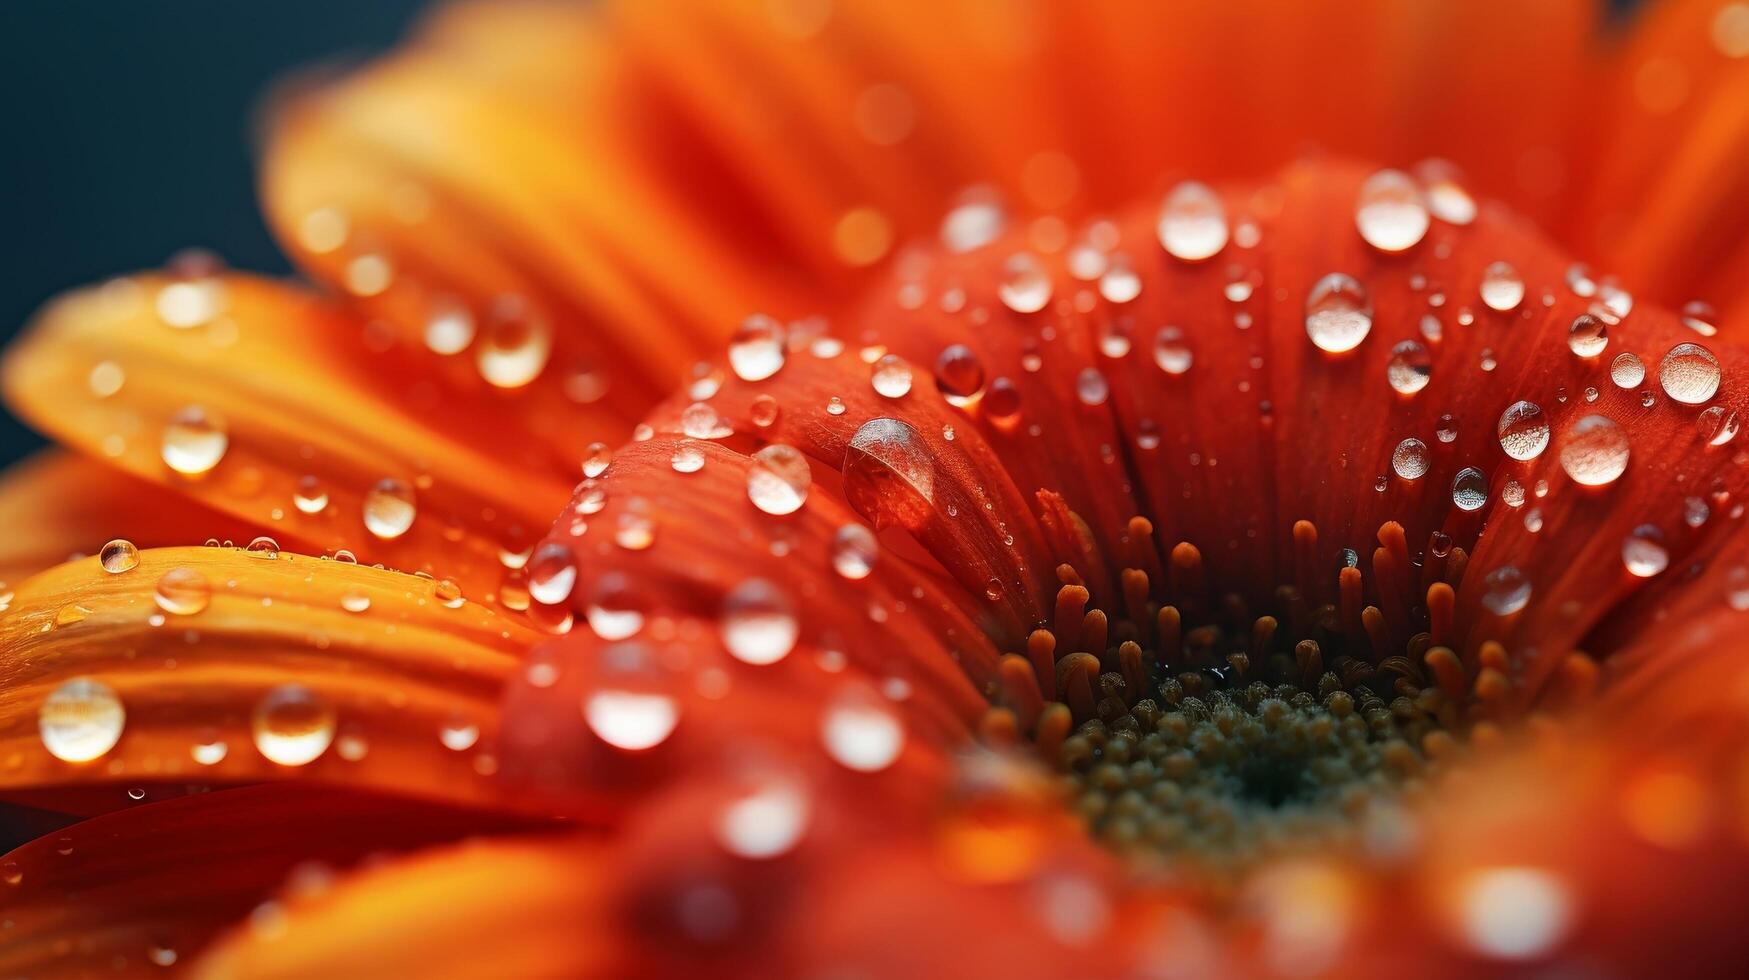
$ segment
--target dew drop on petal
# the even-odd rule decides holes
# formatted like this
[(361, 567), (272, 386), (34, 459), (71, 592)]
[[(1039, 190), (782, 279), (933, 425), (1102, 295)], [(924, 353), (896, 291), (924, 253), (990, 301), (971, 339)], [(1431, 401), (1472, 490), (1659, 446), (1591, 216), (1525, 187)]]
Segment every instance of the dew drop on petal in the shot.
[(1402, 252), (1421, 242), (1429, 227), (1430, 218), (1419, 187), (1409, 175), (1397, 170), (1387, 169), (1376, 172), (1368, 177), (1359, 190), (1355, 215), (1356, 225), (1363, 239), (1375, 248), (1388, 253)]
[(586, 724), (595, 735), (608, 744), (625, 751), (642, 751), (659, 745), (667, 739), (680, 721), (679, 703), (661, 676), (651, 654), (639, 643), (622, 643), (602, 651), (598, 659), (605, 674), (599, 686), (584, 698), (582, 709)]
[(1406, 438), (1397, 445), (1392, 455), (1392, 467), (1397, 476), (1406, 480), (1416, 480), (1425, 475), (1430, 469), (1430, 456), (1427, 445), (1421, 440), (1416, 438)]
[(594, 587), (590, 601), (586, 608), (586, 621), (593, 632), (602, 639), (612, 641), (628, 639), (643, 629), (645, 618), (639, 596), (621, 573), (611, 572), (603, 576)]
[(373, 486), (364, 496), (362, 503), (362, 519), (367, 530), (374, 536), (382, 540), (391, 540), (401, 537), (411, 528), (417, 513), (414, 490), (407, 482), (392, 478), (385, 478)]
[(1329, 353), (1343, 353), (1354, 349), (1368, 336), (1373, 324), (1373, 313), (1370, 298), (1365, 288), (1353, 278), (1343, 273), (1330, 273), (1318, 280), (1309, 291), (1305, 306), (1306, 332), (1318, 348)]
[(734, 798), (717, 816), (715, 826), (716, 838), (731, 853), (750, 860), (769, 859), (790, 852), (806, 830), (810, 813), (809, 799), (802, 786), (794, 780), (765, 778)]
[(1475, 219), (1477, 212), (1475, 200), (1461, 184), (1455, 167), (1442, 161), (1429, 161), (1417, 169), (1425, 184), (1428, 207), (1434, 216), (1447, 223), (1460, 226), (1468, 225)]
[(1571, 479), (1584, 486), (1602, 486), (1612, 483), (1625, 472), (1630, 456), (1629, 436), (1612, 420), (1601, 415), (1590, 415), (1577, 420), (1569, 429), (1560, 453), (1560, 464)]
[(1507, 262), (1494, 262), (1484, 270), (1479, 291), (1483, 303), (1491, 309), (1500, 312), (1509, 312), (1520, 306), (1525, 294), (1525, 283), (1515, 268)]
[(558, 605), (568, 599), (575, 585), (578, 572), (576, 558), (570, 547), (560, 542), (549, 541), (535, 550), (526, 566), (528, 577), (527, 585), (531, 598), (545, 605)]
[(88, 677), (76, 677), (59, 684), (42, 703), (38, 715), (40, 737), (46, 750), (60, 760), (75, 763), (89, 762), (107, 754), (120, 739), (125, 723), (125, 711), (119, 698), (110, 686)]
[(772, 377), (784, 366), (786, 355), (786, 340), (784, 328), (776, 319), (763, 314), (755, 314), (746, 318), (731, 336), (728, 353), (731, 369), (742, 381), (755, 382)]
[(798, 510), (806, 500), (812, 483), (811, 469), (804, 455), (792, 446), (779, 443), (764, 447), (754, 454), (748, 473), (747, 491), (749, 498), (760, 511), (773, 515), (788, 515)]
[(1076, 392), (1078, 400), (1083, 404), (1091, 407), (1103, 404), (1109, 396), (1109, 385), (1103, 374), (1097, 368), (1089, 367), (1081, 370), (1076, 377)]
[(521, 297), (505, 296), (496, 302), (476, 349), (476, 364), (481, 377), (495, 387), (508, 390), (526, 386), (543, 372), (551, 355), (552, 329), (545, 319), (531, 310)]
[(1432, 365), (1432, 359), (1426, 347), (1415, 340), (1404, 340), (1394, 346), (1386, 368), (1388, 384), (1399, 394), (1412, 395), (1426, 387), (1430, 380)]
[(212, 592), (210, 584), (203, 574), (191, 568), (178, 567), (166, 571), (159, 579), (154, 588), (154, 601), (160, 609), (173, 615), (193, 615), (205, 610), (210, 602)]
[(476, 324), (472, 312), (458, 301), (446, 299), (435, 303), (427, 313), (423, 330), (423, 341), (429, 350), (440, 355), (453, 355), (465, 350), (472, 342), (476, 334)]
[(940, 231), (942, 241), (949, 251), (957, 253), (969, 252), (995, 241), (1002, 233), (1006, 224), (1006, 214), (992, 192), (977, 188), (963, 196), (961, 200), (944, 218)]
[(371, 596), (367, 593), (356, 589), (343, 594), (340, 599), (340, 605), (345, 611), (357, 614), (369, 611), (371, 604)]
[(1641, 524), (1623, 539), (1621, 554), (1624, 566), (1629, 573), (1637, 577), (1648, 578), (1663, 572), (1668, 567), (1669, 557), (1662, 532), (1655, 524)]
[(1637, 387), (1644, 380), (1646, 372), (1644, 363), (1638, 356), (1630, 352), (1624, 352), (1617, 355), (1611, 363), (1610, 373), (1612, 382), (1620, 389), (1631, 389)]
[(252, 735), (257, 749), (264, 758), (279, 765), (295, 767), (310, 763), (325, 753), (334, 738), (337, 718), (333, 707), (326, 699), (303, 685), (292, 683), (278, 686), (269, 691), (256, 706), (252, 721)]
[(1487, 501), (1488, 489), (1487, 478), (1479, 468), (1467, 467), (1460, 471), (1454, 478), (1451, 489), (1452, 503), (1464, 512), (1473, 512), (1480, 509)]
[(306, 475), (300, 478), (293, 492), (294, 507), (302, 514), (319, 514), (327, 508), (329, 501), (329, 493), (319, 479), (312, 475)]
[(1569, 349), (1574, 355), (1584, 358), (1596, 357), (1604, 351), (1608, 343), (1607, 325), (1601, 320), (1593, 315), (1582, 313), (1573, 320), (1569, 329), (1568, 340)]
[(1520, 400), (1509, 406), (1502, 414), (1497, 425), (1497, 437), (1502, 448), (1509, 457), (1522, 462), (1534, 459), (1542, 454), (1550, 442), (1551, 430), (1549, 422), (1540, 406), (1528, 401)]
[(671, 455), (670, 460), (671, 468), (676, 472), (684, 474), (696, 473), (702, 469), (705, 462), (705, 458), (702, 452), (695, 444), (688, 442), (677, 446)]
[(1483, 579), (1482, 605), (1490, 612), (1498, 616), (1507, 616), (1522, 610), (1529, 602), (1532, 592), (1531, 583), (1516, 566), (1504, 565), (1488, 573)]
[(982, 406), (985, 417), (999, 429), (1012, 430), (1021, 422), (1022, 400), (1018, 389), (1011, 380), (1005, 377), (997, 377), (990, 385), (988, 391), (983, 400)]
[(985, 371), (977, 355), (964, 345), (954, 344), (943, 349), (936, 362), (935, 377), (938, 388), (950, 404), (963, 407), (973, 401), (985, 385)]
[(895, 711), (870, 691), (854, 688), (839, 695), (822, 713), (820, 734), (828, 755), (839, 764), (858, 772), (876, 772), (891, 766), (903, 749), (905, 738), (903, 725)]
[(192, 745), (190, 749), (191, 756), (196, 763), (205, 766), (215, 765), (222, 761), (228, 754), (228, 744), (214, 735), (206, 735)]
[(921, 434), (905, 421), (888, 418), (877, 418), (864, 423), (853, 436), (847, 448), (843, 469), (843, 492), (851, 506), (878, 529), (893, 525), (918, 530), (929, 520), (934, 508), (935, 464)]
[(1462, 932), (1476, 951), (1498, 959), (1527, 960), (1545, 955), (1566, 935), (1572, 918), (1571, 901), (1566, 888), (1549, 873), (1531, 868), (1507, 867), (1474, 872), (1462, 886), (1460, 904)]
[(756, 426), (763, 428), (768, 428), (776, 423), (781, 413), (779, 405), (775, 398), (768, 394), (760, 394), (753, 399), (749, 409), (749, 416)]
[(1701, 435), (1711, 447), (1721, 446), (1731, 441), (1737, 433), (1740, 425), (1737, 413), (1720, 406), (1711, 406), (1701, 412), (1697, 418), (1697, 425)]
[(834, 536), (831, 552), (833, 569), (846, 580), (862, 580), (871, 574), (879, 552), (878, 543), (874, 534), (862, 525), (853, 523), (840, 527)]
[(478, 725), (465, 717), (455, 716), (445, 721), (439, 731), (439, 740), (444, 747), (452, 751), (466, 751), (477, 743), (480, 732)]
[(871, 384), (876, 393), (886, 398), (897, 399), (905, 396), (910, 392), (913, 381), (913, 373), (910, 364), (896, 354), (885, 354), (875, 361), (871, 368)]
[(1455, 441), (1458, 434), (1457, 419), (1449, 414), (1443, 414), (1438, 420), (1436, 428), (1436, 438), (1442, 443), (1451, 443)]
[(88, 374), (87, 383), (93, 395), (99, 398), (108, 398), (118, 393), (125, 383), (125, 371), (113, 361), (104, 360), (94, 365)]
[(1684, 325), (1704, 337), (1711, 337), (1716, 335), (1718, 331), (1717, 323), (1718, 319), (1717, 311), (1709, 304), (1703, 301), (1696, 300), (1686, 303), (1681, 309), (1681, 320)]
[(795, 647), (799, 634), (799, 625), (792, 603), (774, 585), (762, 579), (752, 579), (738, 585), (725, 596), (719, 627), (724, 646), (736, 659), (751, 665), (761, 666), (775, 663), (785, 658)]
[(132, 543), (124, 539), (114, 539), (103, 545), (99, 553), (100, 564), (104, 571), (113, 574), (120, 574), (134, 569), (139, 563), (139, 549)]
[(1228, 242), (1229, 230), (1225, 207), (1216, 192), (1205, 184), (1194, 181), (1186, 181), (1177, 185), (1164, 200), (1157, 224), (1157, 238), (1168, 253), (1181, 261), (1196, 262), (1208, 259), (1221, 251)]
[(1053, 283), (1049, 274), (1032, 255), (1021, 253), (1010, 257), (1004, 265), (1003, 275), (998, 285), (998, 294), (1003, 304), (1016, 313), (1034, 313), (1043, 309), (1049, 302), (1053, 294)]
[(229, 444), (228, 435), (223, 425), (200, 407), (191, 406), (178, 411), (167, 424), (163, 432), (161, 446), (161, 457), (167, 466), (179, 473), (192, 476), (201, 475), (213, 469), (225, 455)]
[(1666, 395), (1678, 402), (1691, 405), (1703, 404), (1716, 394), (1720, 380), (1720, 367), (1717, 358), (1706, 348), (1694, 343), (1683, 343), (1671, 348), (1659, 364), (1659, 382)]
[(1160, 329), (1156, 335), (1153, 347), (1153, 354), (1156, 365), (1167, 374), (1175, 376), (1185, 374), (1193, 364), (1193, 354), (1186, 342), (1182, 329), (1169, 326)]
[(589, 478), (595, 478), (601, 476), (610, 467), (613, 457), (612, 448), (604, 442), (595, 442), (586, 447), (581, 465), (581, 470), (584, 477)]

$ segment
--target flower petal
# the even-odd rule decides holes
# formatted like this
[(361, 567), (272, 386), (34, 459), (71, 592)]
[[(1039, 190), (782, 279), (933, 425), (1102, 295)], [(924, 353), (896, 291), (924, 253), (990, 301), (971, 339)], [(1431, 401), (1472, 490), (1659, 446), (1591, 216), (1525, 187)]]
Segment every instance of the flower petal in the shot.
[[(167, 548), (141, 552), (137, 566), (112, 575), (94, 557), (60, 566), (20, 584), (0, 624), (6, 654), (0, 708), (0, 791), (67, 790), (84, 784), (227, 783), (294, 778), (383, 789), (453, 802), (490, 803), (498, 798), (490, 778), (499, 688), (530, 639), (527, 630), (481, 606), (440, 596), (432, 580), (338, 561), (224, 548)], [(38, 717), (51, 693), (92, 694), (87, 688), (61, 689), (76, 678), (95, 679), (120, 705), (119, 712), (88, 698), (73, 705), (58, 734), (73, 747), (53, 754)], [(126, 805), (117, 789), (111, 805)]]
[[(454, 579), (475, 597), (491, 594), (503, 575), (499, 551), (525, 548), (562, 500), (575, 464), (498, 416), (447, 409), (441, 390), (421, 380), (418, 356), (369, 352), (360, 326), (340, 311), (294, 288), (238, 276), (179, 279), (153, 276), (73, 294), (44, 311), (33, 331), (9, 351), (5, 376), (8, 397), (23, 417), (72, 445), (106, 456), (131, 474), (174, 487), (206, 505), (264, 526), (311, 551), (350, 549), (367, 561), (382, 561)], [(399, 481), (413, 509), (378, 503), (376, 529), (360, 518), (383, 480)], [(205, 414), (188, 423), (179, 414), (192, 407)], [(174, 469), (166, 452), (183, 449)]]
[[(234, 924), (290, 880), (292, 893), (323, 890), (336, 872), (361, 859), (510, 827), (502, 818), (426, 804), (315, 787), (258, 786), (212, 792), (136, 806), (71, 826), (0, 857), (0, 885), (6, 898), (6, 943), (0, 946), (0, 969), (17, 976), (116, 971), (139, 973), (191, 962), (216, 932)], [(271, 904), (252, 920), (265, 932), (278, 920)]]

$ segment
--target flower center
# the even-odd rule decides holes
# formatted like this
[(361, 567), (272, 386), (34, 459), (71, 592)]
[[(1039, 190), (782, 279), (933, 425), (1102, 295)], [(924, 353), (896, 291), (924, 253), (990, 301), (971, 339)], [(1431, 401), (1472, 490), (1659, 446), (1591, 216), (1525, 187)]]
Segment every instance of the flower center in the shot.
[[(1034, 666), (1051, 663), (1063, 705), (1044, 708), (1037, 726), (1039, 751), (1060, 772), (1073, 809), (1105, 844), (1146, 862), (1165, 857), (1219, 871), (1287, 850), (1350, 841), (1395, 798), (1409, 791), (1455, 743), (1469, 687), (1447, 637), (1451, 589), (1445, 581), (1465, 560), (1462, 548), (1436, 548), (1437, 542), (1406, 561), (1406, 568), (1428, 583), (1423, 601), (1403, 604), (1389, 617), (1377, 606), (1362, 604), (1362, 574), (1345, 551), (1326, 575), (1312, 571), (1305, 581), (1279, 584), (1268, 612), (1255, 613), (1239, 595), (1215, 595), (1202, 586), (1201, 553), (1185, 542), (1171, 548), (1165, 602), (1152, 599), (1160, 571), (1136, 567), (1121, 569), (1122, 599), (1095, 605), (1081, 573), (1065, 564), (1052, 625), (1031, 635), (1029, 652)], [(1379, 533), (1386, 552), (1407, 551), (1400, 527), (1388, 523)], [(1294, 529), (1295, 541), (1307, 555), (1316, 555), (1316, 530), (1303, 522)], [(1130, 524), (1131, 537), (1148, 541), (1153, 529), (1140, 517)]]

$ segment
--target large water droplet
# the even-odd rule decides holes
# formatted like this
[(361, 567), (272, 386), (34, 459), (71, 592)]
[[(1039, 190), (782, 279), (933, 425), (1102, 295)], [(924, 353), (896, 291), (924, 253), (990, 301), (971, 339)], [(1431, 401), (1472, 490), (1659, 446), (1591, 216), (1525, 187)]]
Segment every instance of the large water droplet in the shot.
[(812, 480), (809, 465), (804, 455), (794, 447), (783, 444), (772, 444), (761, 449), (754, 454), (748, 473), (747, 491), (749, 498), (760, 511), (773, 515), (786, 515), (796, 512), (807, 499)]
[(768, 859), (787, 853), (796, 845), (807, 827), (810, 809), (808, 796), (799, 782), (785, 778), (762, 777), (752, 783), (720, 812), (715, 823), (716, 836), (725, 848), (737, 856), (752, 860)]
[(393, 478), (385, 478), (373, 486), (364, 496), (362, 503), (362, 516), (365, 527), (374, 536), (383, 540), (393, 540), (405, 534), (413, 524), (417, 513), (414, 490), (406, 482)]
[(1549, 444), (1551, 431), (1549, 422), (1540, 406), (1528, 401), (1520, 400), (1509, 406), (1500, 417), (1497, 427), (1497, 435), (1501, 446), (1508, 456), (1516, 460), (1527, 461), (1540, 456)]
[(739, 379), (750, 382), (761, 381), (774, 375), (784, 366), (786, 354), (785, 332), (781, 324), (773, 318), (762, 314), (755, 314), (745, 319), (732, 335), (729, 346), (729, 359), (731, 368)]
[(719, 626), (724, 646), (737, 659), (752, 665), (768, 665), (782, 660), (793, 650), (799, 635), (799, 624), (792, 605), (777, 587), (764, 580), (754, 579), (739, 584), (726, 595)]
[(1703, 404), (1716, 394), (1720, 380), (1720, 367), (1717, 358), (1706, 348), (1694, 343), (1681, 343), (1670, 349), (1660, 363), (1659, 380), (1664, 392), (1675, 401), (1691, 405)]
[(497, 301), (487, 322), (487, 328), (476, 347), (476, 363), (481, 376), (490, 384), (498, 388), (513, 389), (528, 385), (545, 369), (551, 352), (552, 330), (545, 318), (537, 315), (521, 297), (506, 296)]
[(1697, 418), (1697, 423), (1701, 436), (1711, 446), (1721, 446), (1731, 441), (1737, 433), (1740, 425), (1739, 418), (1736, 412), (1728, 410), (1721, 406), (1712, 406), (1702, 411)]
[(1517, 567), (1510, 565), (1505, 565), (1491, 571), (1483, 579), (1482, 605), (1490, 612), (1499, 616), (1507, 616), (1522, 610), (1529, 602), (1532, 592), (1531, 583)]
[(546, 542), (535, 550), (526, 566), (528, 576), (527, 587), (533, 600), (548, 605), (556, 605), (566, 601), (574, 588), (578, 572), (576, 558), (570, 547), (560, 542)]
[(125, 723), (125, 710), (114, 690), (102, 682), (86, 677), (76, 677), (62, 683), (51, 692), (39, 709), (39, 733), (44, 746), (50, 754), (63, 761), (77, 763), (92, 761), (108, 753), (120, 739)]
[(1612, 382), (1620, 389), (1632, 389), (1639, 385), (1644, 379), (1646, 371), (1643, 361), (1632, 352), (1622, 352), (1612, 361), (1610, 370)]
[(214, 468), (222, 459), (228, 448), (228, 435), (223, 425), (200, 407), (191, 406), (178, 411), (171, 419), (162, 433), (161, 457), (167, 466), (179, 473), (192, 476), (203, 474)]
[(1602, 486), (1612, 483), (1624, 473), (1630, 457), (1629, 437), (1612, 419), (1598, 415), (1590, 415), (1576, 421), (1569, 429), (1560, 454), (1560, 461), (1565, 472), (1577, 483), (1588, 486)]
[(253, 716), (252, 732), (255, 745), (263, 757), (279, 765), (295, 767), (305, 765), (320, 757), (333, 741), (336, 725), (336, 712), (328, 701), (307, 687), (295, 683), (279, 685), (268, 692), (258, 704)]
[(124, 573), (137, 567), (139, 563), (139, 550), (134, 544), (124, 539), (117, 539), (107, 542), (101, 549), (99, 555), (100, 564), (104, 571), (114, 574)]
[(602, 651), (599, 660), (604, 676), (599, 686), (584, 699), (583, 712), (586, 723), (594, 734), (608, 744), (627, 751), (641, 751), (660, 745), (675, 729), (679, 720), (679, 704), (664, 681), (651, 654), (641, 644), (621, 643)]
[(1455, 506), (1466, 512), (1474, 512), (1486, 504), (1488, 492), (1488, 485), (1486, 476), (1479, 468), (1467, 467), (1460, 471), (1454, 478), (1451, 489), (1451, 498)]
[(1717, 335), (1717, 311), (1708, 303), (1698, 300), (1687, 302), (1681, 309), (1681, 319), (1684, 325), (1704, 337), (1711, 337)]
[(850, 505), (877, 528), (896, 525), (913, 530), (922, 528), (933, 512), (936, 466), (918, 430), (902, 420), (878, 417), (862, 425), (850, 441), (843, 466), (844, 492)]
[(876, 360), (871, 367), (871, 384), (876, 393), (884, 397), (894, 399), (903, 397), (911, 391), (913, 380), (913, 373), (910, 364), (896, 354), (885, 354)]
[(950, 404), (962, 407), (971, 403), (984, 387), (985, 373), (981, 360), (965, 345), (954, 344), (943, 349), (936, 362), (935, 375), (938, 388)]
[(1169, 254), (1182, 261), (1195, 262), (1207, 259), (1220, 252), (1226, 246), (1229, 236), (1228, 221), (1223, 203), (1213, 189), (1200, 182), (1186, 181), (1176, 186), (1165, 199), (1157, 224), (1157, 235), (1162, 245)]
[(1461, 226), (1470, 224), (1476, 218), (1477, 208), (1474, 199), (1460, 183), (1460, 175), (1454, 166), (1444, 161), (1430, 159), (1418, 167), (1417, 172), (1425, 184), (1428, 207), (1436, 217), (1447, 223)]
[(318, 477), (312, 475), (305, 475), (299, 479), (292, 496), (294, 507), (302, 514), (319, 514), (327, 508), (329, 501), (329, 493)]
[(639, 632), (643, 627), (645, 619), (640, 595), (620, 572), (608, 572), (599, 580), (592, 591), (591, 598), (586, 610), (586, 619), (592, 631), (604, 640), (615, 641), (627, 639)]
[(1522, 278), (1513, 266), (1505, 262), (1494, 262), (1484, 270), (1480, 286), (1480, 296), (1485, 305), (1498, 312), (1509, 312), (1520, 306), (1525, 294), (1525, 285)]
[(1569, 329), (1568, 346), (1572, 353), (1583, 358), (1596, 357), (1604, 351), (1608, 343), (1607, 325), (1597, 317), (1582, 313), (1574, 319)]
[(1053, 280), (1036, 258), (1028, 254), (1020, 253), (1010, 257), (1004, 266), (1004, 274), (998, 285), (998, 295), (1005, 306), (1017, 313), (1036, 313), (1049, 303), (1053, 293)]
[(1415, 340), (1404, 340), (1394, 346), (1387, 364), (1387, 380), (1391, 387), (1401, 395), (1414, 395), (1429, 384), (1432, 367), (1432, 359), (1426, 347)]
[(905, 738), (903, 726), (895, 711), (870, 691), (854, 688), (841, 694), (826, 708), (821, 720), (821, 737), (828, 754), (841, 765), (858, 772), (877, 772), (891, 765), (903, 749)]
[(1419, 479), (1427, 473), (1430, 467), (1430, 456), (1427, 445), (1421, 440), (1416, 438), (1406, 438), (1397, 445), (1392, 455), (1392, 467), (1397, 476), (1406, 480)]
[(191, 568), (179, 567), (168, 571), (155, 583), (154, 600), (160, 609), (174, 615), (193, 615), (206, 609), (211, 599), (211, 586), (207, 579), (199, 572)]
[(1373, 324), (1371, 300), (1365, 288), (1353, 278), (1343, 273), (1330, 273), (1318, 280), (1309, 291), (1305, 308), (1307, 333), (1318, 348), (1331, 353), (1343, 353), (1354, 349), (1368, 336)]
[(1413, 179), (1401, 171), (1386, 169), (1373, 174), (1361, 185), (1356, 206), (1356, 225), (1363, 238), (1372, 246), (1388, 254), (1405, 251), (1420, 242), (1429, 228), (1430, 219), (1419, 189)]
[(1668, 566), (1669, 554), (1664, 542), (1663, 534), (1657, 526), (1650, 524), (1641, 524), (1624, 538), (1621, 554), (1624, 566), (1629, 573), (1637, 577), (1648, 578), (1663, 572)]

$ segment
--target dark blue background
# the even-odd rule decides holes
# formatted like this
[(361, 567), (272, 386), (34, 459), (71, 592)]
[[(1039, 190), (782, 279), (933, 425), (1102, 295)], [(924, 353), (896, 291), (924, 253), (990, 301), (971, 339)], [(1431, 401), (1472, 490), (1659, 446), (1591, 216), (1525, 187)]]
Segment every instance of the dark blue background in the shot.
[[(173, 253), (190, 245), (211, 248), (235, 266), (267, 271), (287, 268), (262, 222), (254, 195), (254, 130), (257, 106), (272, 84), (296, 68), (357, 61), (389, 46), (405, 34), (423, 3), (407, 0), (0, 0), (0, 338), (10, 337), (45, 299), (64, 289), (126, 271), (158, 266)], [(41, 446), (40, 439), (0, 411), (0, 465)]]

